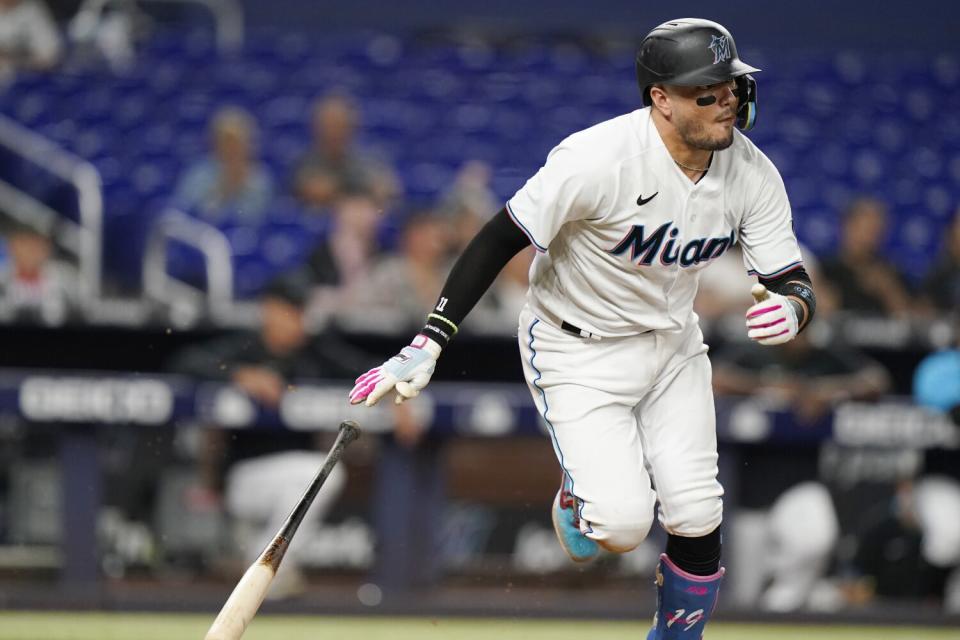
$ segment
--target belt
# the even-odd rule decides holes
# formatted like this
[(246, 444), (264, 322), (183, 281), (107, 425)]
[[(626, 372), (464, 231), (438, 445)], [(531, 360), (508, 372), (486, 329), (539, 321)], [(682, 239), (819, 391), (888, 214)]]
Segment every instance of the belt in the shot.
[(602, 336), (590, 332), (582, 329), (573, 324), (556, 317), (553, 313), (541, 308), (537, 307), (532, 309), (535, 315), (539, 315), (545, 317), (550, 323), (564, 331), (582, 337), (598, 341), (602, 339)]
[(598, 335), (582, 329), (566, 321), (560, 321), (560, 329), (567, 332), (586, 338), (588, 338), (599, 341), (602, 337)]

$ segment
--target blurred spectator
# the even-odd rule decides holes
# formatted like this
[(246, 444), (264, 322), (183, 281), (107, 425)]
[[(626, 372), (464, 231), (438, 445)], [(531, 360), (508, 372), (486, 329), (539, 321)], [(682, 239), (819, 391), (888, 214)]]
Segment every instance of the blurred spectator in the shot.
[[(953, 614), (960, 613), (960, 523), (956, 516), (960, 511), (960, 471), (947, 450), (927, 452), (927, 467), (939, 476), (923, 481), (915, 492), (918, 518), (923, 528), (922, 550), (925, 561), (941, 570), (953, 570), (943, 585), (945, 610)], [(914, 400), (920, 405), (934, 411), (948, 414), (956, 427), (960, 431), (960, 316), (955, 316), (953, 347), (929, 355), (923, 359), (914, 372), (913, 385)], [(953, 243), (957, 239), (960, 215), (954, 220)]]
[(913, 382), (913, 395), (917, 403), (932, 410), (950, 414), (955, 424), (960, 428), (960, 316), (955, 323), (954, 346), (926, 356), (920, 363), (914, 373)]
[(0, 0), (0, 87), (12, 79), (16, 69), (46, 70), (52, 68), (60, 59), (62, 48), (61, 36), (46, 5), (40, 0)]
[(294, 191), (298, 198), (310, 207), (323, 208), (330, 207), (343, 195), (362, 193), (370, 195), (381, 208), (399, 194), (399, 183), (392, 169), (368, 153), (357, 148), (355, 136), (359, 123), (359, 113), (353, 101), (344, 95), (332, 94), (317, 101), (312, 110), (312, 147), (297, 163), (294, 178)]
[(905, 478), (895, 485), (892, 499), (879, 502), (868, 510), (865, 525), (861, 531), (852, 564), (855, 576), (843, 586), (848, 599), (854, 593), (854, 602), (878, 597), (923, 600), (943, 597), (947, 574), (960, 563), (960, 527), (956, 515), (960, 509), (960, 488), (954, 480), (942, 477), (927, 477), (921, 479)]
[[(824, 340), (820, 331), (803, 332), (794, 340), (777, 349), (765, 348), (754, 343), (745, 343), (733, 345), (718, 353), (714, 367), (714, 388), (719, 393), (733, 395), (767, 395), (780, 400), (790, 407), (801, 422), (812, 422), (822, 417), (842, 401), (876, 398), (890, 389), (890, 376), (883, 367), (863, 354), (835, 339)], [(823, 316), (818, 320), (822, 325), (828, 321)]]
[[(739, 318), (751, 302), (750, 289), (757, 279), (748, 275), (743, 260), (742, 252), (739, 245), (735, 245), (710, 262), (709, 268), (700, 271), (700, 283), (693, 308), (703, 322), (717, 320), (729, 315), (738, 315), (738, 331), (741, 323)], [(803, 252), (804, 265), (807, 269), (807, 252)], [(820, 287), (814, 283), (817, 289), (819, 307)]]
[(212, 156), (198, 162), (189, 168), (179, 181), (174, 196), (174, 204), (180, 208), (213, 222), (228, 216), (250, 223), (257, 223), (262, 219), (273, 196), (273, 181), (266, 167), (256, 161), (256, 141), (257, 133), (255, 121), (249, 113), (237, 107), (225, 107), (218, 110), (211, 121), (210, 130), (212, 146)]
[(479, 161), (467, 161), (459, 171), (452, 186), (441, 196), (437, 211), (451, 220), (453, 237), (452, 253), (459, 255), (483, 226), (499, 208), (496, 197), (490, 188), (492, 173), (490, 168), (486, 163)]
[[(365, 359), (332, 334), (315, 337), (308, 335), (304, 320), (304, 309), (309, 291), (309, 284), (293, 276), (277, 281), (266, 290), (260, 301), (261, 327), (259, 331), (226, 337), (179, 354), (171, 364), (171, 370), (202, 379), (229, 381), (266, 411), (276, 411), (293, 381), (341, 378), (352, 374)], [(255, 558), (278, 529), (322, 462), (325, 454), (318, 448), (320, 437), (310, 433), (257, 429), (229, 432), (207, 429), (200, 455), (200, 484), (188, 497), (195, 508), (218, 504), (222, 490), (227, 512), (239, 522), (253, 527), (252, 533), (241, 542), (246, 560)], [(317, 528), (341, 490), (345, 479), (343, 468), (339, 465), (329, 477), (284, 562), (277, 597), (296, 592), (302, 584), (297, 552), (303, 540), (312, 539)]]
[[(746, 448), (741, 453), (741, 495), (736, 499), (745, 509), (764, 509), (763, 514), (753, 526), (744, 527), (739, 513), (735, 530), (751, 557), (765, 559), (740, 568), (744, 573), (738, 580), (754, 583), (756, 592), (748, 594), (747, 599), (759, 600), (762, 609), (777, 611), (801, 609), (808, 604), (815, 587), (826, 571), (838, 540), (840, 527), (830, 492), (817, 479), (817, 462), (792, 446), (784, 451)], [(875, 399), (890, 389), (890, 376), (881, 365), (829, 335), (829, 319), (821, 315), (816, 325), (779, 349), (770, 349), (754, 343), (736, 344), (718, 352), (714, 360), (714, 389), (720, 394), (757, 398), (766, 403), (789, 408), (799, 425), (815, 427), (842, 401)], [(758, 552), (756, 545), (766, 544), (770, 547)]]
[(430, 210), (411, 214), (405, 221), (400, 241), (399, 254), (385, 257), (373, 269), (368, 280), (358, 289), (354, 308), (349, 310), (346, 315), (355, 326), (360, 320), (355, 316), (363, 316), (384, 323), (385, 327), (395, 329), (419, 323), (423, 321), (423, 309), (431, 307), (441, 289), (448, 265), (449, 229), (445, 219)]
[(469, 316), (461, 325), (461, 330), (474, 333), (493, 335), (515, 335), (517, 331), (519, 315), (527, 300), (527, 293), (529, 286), (529, 272), (535, 253), (534, 247), (528, 247), (520, 252), (507, 263), (494, 282), (485, 293)]
[[(492, 171), (486, 163), (479, 161), (468, 161), (461, 168), (452, 186), (440, 197), (437, 211), (450, 222), (450, 252), (454, 257), (461, 253), (498, 208), (497, 199), (490, 187)], [(516, 331), (519, 313), (525, 303), (529, 284), (528, 275), (535, 250), (531, 247), (516, 255), (505, 267), (490, 289), (485, 293), (461, 328), (472, 332), (510, 335)], [(447, 265), (443, 270), (448, 271), (451, 265)]]
[(956, 211), (952, 222), (944, 234), (942, 250), (938, 260), (924, 279), (922, 287), (922, 293), (924, 306), (935, 311), (960, 313), (960, 206)]
[(31, 226), (9, 218), (3, 233), (9, 258), (8, 262), (0, 271), (0, 318), (25, 320), (50, 325), (60, 325), (79, 308), (77, 274), (72, 266), (54, 258), (54, 247), (48, 235)]
[(824, 276), (838, 297), (841, 309), (855, 312), (903, 316), (910, 311), (911, 301), (904, 278), (892, 263), (881, 254), (887, 230), (888, 219), (886, 207), (880, 200), (864, 197), (856, 200), (849, 206), (843, 217), (839, 252), (832, 258), (823, 262), (822, 268)]
[(350, 307), (368, 280), (379, 253), (378, 232), (383, 216), (373, 199), (369, 195), (357, 194), (341, 198), (333, 208), (333, 226), (328, 236), (314, 250), (307, 261), (306, 272), (316, 289), (310, 304), (310, 314), (313, 320), (323, 319), (335, 310)]
[(124, 72), (130, 69), (136, 60), (136, 46), (139, 40), (146, 36), (150, 27), (151, 19), (142, 9), (136, 0), (115, 0), (106, 6), (94, 3), (84, 3), (70, 20), (68, 30), (72, 46), (72, 60), (77, 61), (106, 62), (114, 72)]

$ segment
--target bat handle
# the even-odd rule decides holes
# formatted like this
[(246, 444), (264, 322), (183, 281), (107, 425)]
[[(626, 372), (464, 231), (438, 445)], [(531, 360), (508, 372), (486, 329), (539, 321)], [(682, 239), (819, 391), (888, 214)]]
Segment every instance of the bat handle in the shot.
[(760, 303), (769, 298), (769, 293), (765, 286), (759, 283), (757, 283), (752, 286), (751, 293), (756, 303)]

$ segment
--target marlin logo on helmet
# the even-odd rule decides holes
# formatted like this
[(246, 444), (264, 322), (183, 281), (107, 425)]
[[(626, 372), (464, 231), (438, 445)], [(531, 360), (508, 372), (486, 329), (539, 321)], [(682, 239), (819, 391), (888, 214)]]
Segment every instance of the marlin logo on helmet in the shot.
[(729, 39), (725, 35), (715, 36), (711, 36), (711, 41), (708, 47), (714, 54), (713, 65), (730, 59), (731, 55), (729, 43)]

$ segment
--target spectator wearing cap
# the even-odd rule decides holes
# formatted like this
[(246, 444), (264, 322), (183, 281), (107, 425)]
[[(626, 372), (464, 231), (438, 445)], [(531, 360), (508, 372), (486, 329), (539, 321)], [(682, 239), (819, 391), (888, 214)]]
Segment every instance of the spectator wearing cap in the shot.
[(187, 350), (174, 360), (171, 367), (176, 371), (207, 379), (230, 381), (264, 407), (276, 408), (289, 384), (295, 379), (327, 379), (353, 375), (357, 361), (366, 359), (344, 345), (332, 332), (317, 336), (309, 335), (304, 311), (310, 291), (310, 282), (295, 274), (280, 278), (269, 286), (259, 298), (260, 326), (258, 330), (229, 335)]
[(210, 126), (212, 154), (190, 167), (180, 179), (175, 190), (174, 205), (209, 221), (216, 222), (228, 217), (250, 224), (259, 223), (265, 215), (273, 197), (273, 181), (267, 168), (256, 160), (256, 123), (249, 113), (237, 107), (223, 107), (215, 113)]
[[(335, 379), (350, 375), (367, 360), (329, 332), (318, 337), (308, 334), (304, 312), (310, 284), (296, 276), (286, 276), (271, 284), (260, 298), (261, 325), (258, 331), (240, 333), (187, 349), (175, 357), (168, 369), (200, 379), (230, 383), (264, 411), (276, 411), (294, 382)], [(282, 523), (289, 510), (322, 463), (327, 439), (325, 435), (284, 430), (245, 429), (232, 432), (209, 428), (204, 432), (197, 462), (199, 482), (184, 495), (188, 508), (196, 510), (220, 509), (221, 502), (233, 519), (246, 525), (247, 534), (240, 542), (247, 562), (255, 558)], [(341, 465), (329, 476), (297, 538), (311, 539), (342, 488), (346, 477)], [(303, 586), (300, 545), (295, 541), (284, 561), (274, 598), (297, 593)]]

